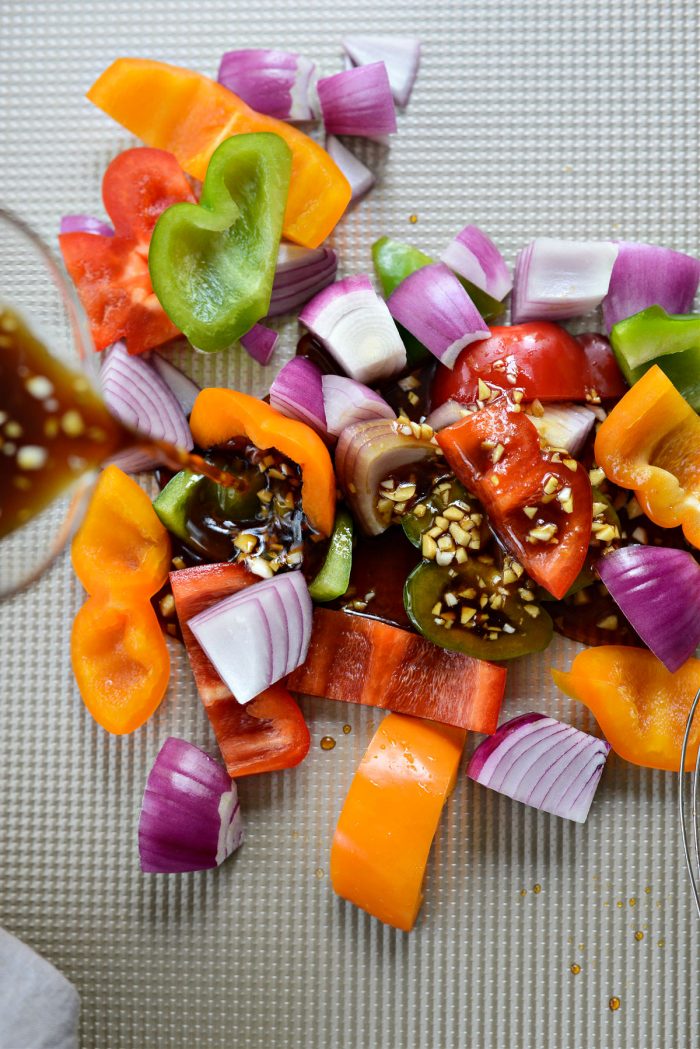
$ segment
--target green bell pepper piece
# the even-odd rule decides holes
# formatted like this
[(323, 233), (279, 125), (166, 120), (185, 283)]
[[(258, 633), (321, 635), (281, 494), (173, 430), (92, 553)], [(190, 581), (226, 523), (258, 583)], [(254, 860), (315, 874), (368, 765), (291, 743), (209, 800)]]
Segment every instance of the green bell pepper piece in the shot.
[(181, 471), (172, 478), (161, 491), (153, 502), (153, 508), (162, 523), (170, 533), (181, 540), (186, 542), (189, 536), (186, 525), (190, 508), (204, 477), (187, 471)]
[[(417, 270), (434, 262), (433, 258), (409, 244), (391, 239), (385, 236), (377, 240), (372, 246), (373, 263), (385, 297), (389, 296), (404, 279)], [(493, 298), (470, 282), (457, 275), (484, 320), (488, 322), (494, 320), (504, 313), (504, 304)], [(397, 325), (407, 351), (407, 363), (409, 367), (415, 367), (430, 356), (428, 349), (402, 326)]]
[[(522, 599), (518, 592), (519, 584), (503, 587), (500, 569), (470, 560), (451, 569), (426, 560), (417, 566), (407, 578), (404, 590), (404, 604), (412, 624), (426, 638), (441, 647), (486, 660), (508, 660), (545, 649), (551, 641), (553, 630), (552, 619), (542, 606)], [(502, 604), (494, 611), (489, 603), (482, 610), (479, 599), (484, 595), (490, 598), (498, 594)], [(455, 616), (451, 627), (447, 626), (442, 614)], [(502, 590), (508, 590), (508, 596), (503, 595)], [(531, 614), (536, 607), (537, 615)]]
[(353, 520), (347, 510), (342, 509), (337, 512), (329, 547), (323, 565), (309, 587), (310, 596), (317, 602), (326, 602), (342, 596), (347, 590), (350, 578), (352, 563)]
[(149, 269), (154, 291), (166, 313), (197, 349), (214, 352), (230, 345), (267, 314), (290, 181), (292, 153), (280, 136), (266, 132), (234, 136), (222, 142), (210, 159), (199, 204), (177, 203), (164, 211), (155, 225), (149, 249)]
[(617, 323), (611, 330), (611, 344), (622, 373), (629, 384), (633, 385), (654, 364), (658, 365), (688, 402), (696, 411), (700, 411), (700, 316), (690, 315), (670, 315), (662, 308), (655, 305)]

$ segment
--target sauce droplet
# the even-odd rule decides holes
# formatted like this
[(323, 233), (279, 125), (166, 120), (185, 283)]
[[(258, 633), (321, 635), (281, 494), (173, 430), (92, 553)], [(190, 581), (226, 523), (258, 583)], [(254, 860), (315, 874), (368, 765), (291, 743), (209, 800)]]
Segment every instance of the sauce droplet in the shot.
[(581, 971), (581, 967), (579, 964), (575, 963), (571, 965), (570, 970), (572, 974), (576, 975), (580, 973)]
[(527, 890), (524, 888), (523, 887), (520, 891), (520, 895), (523, 897), (527, 895)]
[(315, 877), (320, 880), (324, 875), (324, 870), (319, 867), (315, 869)]
[(538, 883), (533, 886), (533, 893), (537, 894), (541, 893), (542, 889), (541, 885)]
[(643, 940), (644, 936), (644, 935), (643, 931), (639, 930), (640, 931), (635, 932), (635, 941), (639, 941)]
[(650, 886), (646, 886), (644, 890), (646, 894), (650, 894), (652, 891), (652, 887)]
[(409, 216), (409, 223), (412, 224), (416, 224), (418, 221), (418, 215), (414, 213)]
[(618, 908), (622, 908), (624, 905), (624, 901), (620, 900), (617, 901), (617, 906)]
[(658, 941), (658, 945), (661, 949), (662, 948), (665, 946), (665, 941), (663, 938)]
[(614, 996), (609, 999), (609, 1007), (611, 1011), (616, 1011), (620, 1009), (621, 1003), (619, 997)]
[(327, 736), (323, 736), (320, 741), (320, 747), (325, 751), (329, 751), (333, 749), (336, 745), (336, 741), (333, 737)]
[(629, 899), (629, 903), (630, 907), (632, 907), (636, 906), (637, 901), (634, 897)]
[(347, 735), (351, 733), (352, 732), (352, 728), (349, 724), (345, 724), (342, 729), (343, 733)]

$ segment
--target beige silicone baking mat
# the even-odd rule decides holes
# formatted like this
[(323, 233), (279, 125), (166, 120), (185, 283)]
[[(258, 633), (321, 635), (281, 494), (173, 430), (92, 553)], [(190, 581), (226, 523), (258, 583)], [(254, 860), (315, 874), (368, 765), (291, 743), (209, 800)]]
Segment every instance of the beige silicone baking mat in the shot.
[[(299, 770), (241, 781), (248, 840), (235, 858), (218, 871), (171, 877), (141, 875), (137, 851), (137, 815), (146, 774), (164, 738), (174, 733), (217, 752), (181, 649), (172, 646), (173, 675), (166, 701), (145, 728), (127, 738), (109, 737), (82, 708), (69, 668), (69, 631), (82, 596), (65, 558), (35, 588), (0, 608), (0, 923), (44, 954), (75, 983), (83, 999), (81, 1044), (92, 1049), (375, 1049), (685, 1047), (698, 1045), (698, 925), (685, 879), (677, 829), (675, 776), (636, 769), (611, 756), (585, 827), (538, 813), (461, 778), (446, 810), (430, 860), (422, 916), (410, 936), (388, 929), (334, 896), (328, 876), (330, 839), (345, 792), (379, 716), (371, 711), (324, 701), (303, 702), (312, 733), (311, 753)], [(100, 177), (110, 157), (134, 141), (82, 97), (103, 66), (119, 55), (152, 56), (215, 74), (221, 52), (236, 47), (281, 47), (307, 53), (326, 74), (341, 69), (340, 38), (349, 31), (413, 32), (425, 42), (420, 77), (389, 150), (373, 145), (363, 154), (378, 175), (377, 189), (342, 222), (334, 238), (344, 274), (369, 269), (371, 241), (381, 234), (409, 238), (434, 253), (467, 221), (486, 228), (513, 261), (518, 246), (534, 235), (643, 239), (698, 253), (698, 3), (639, 0), (355, 0), (345, 3), (223, 0), (0, 0), (0, 198), (52, 240), (61, 212), (101, 212)], [(577, 646), (558, 640), (544, 656), (511, 667), (505, 715), (535, 708), (591, 729), (588, 712), (555, 692), (547, 668), (568, 663)], [(261, 392), (275, 374), (234, 353), (192, 363), (198, 377)], [(277, 367), (292, 350), (296, 326), (289, 324)], [(318, 745), (326, 733), (338, 740), (330, 753)]]

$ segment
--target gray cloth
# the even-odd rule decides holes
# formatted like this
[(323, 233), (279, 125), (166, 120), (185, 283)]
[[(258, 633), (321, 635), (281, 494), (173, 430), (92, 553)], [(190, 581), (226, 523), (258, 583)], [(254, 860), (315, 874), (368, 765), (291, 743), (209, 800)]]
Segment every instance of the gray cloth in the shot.
[(52, 965), (15, 937), (0, 929), (0, 1049), (78, 1049), (79, 996), (72, 984)]

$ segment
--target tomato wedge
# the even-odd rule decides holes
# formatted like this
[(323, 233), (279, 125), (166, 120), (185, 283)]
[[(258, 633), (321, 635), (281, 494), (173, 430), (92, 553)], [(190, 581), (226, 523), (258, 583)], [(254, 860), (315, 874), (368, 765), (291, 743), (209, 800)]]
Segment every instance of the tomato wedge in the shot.
[(533, 579), (557, 598), (563, 597), (580, 572), (586, 557), (592, 528), (592, 493), (587, 471), (574, 460), (541, 448), (537, 431), (526, 415), (510, 409), (504, 397), (439, 432), (437, 439), (453, 472), (479, 499), (487, 511), (492, 527)]
[(219, 676), (196, 640), (187, 623), (190, 618), (233, 593), (257, 582), (258, 578), (243, 565), (225, 563), (199, 566), (171, 573), (170, 580), (182, 633), (198, 690), (216, 737), (229, 774), (235, 777), (290, 768), (302, 761), (309, 749), (310, 737), (304, 718), (295, 700), (282, 684), (273, 685), (247, 704), (239, 704)]
[(438, 366), (433, 384), (431, 402), (433, 409), (450, 399), (467, 404), (474, 403), (479, 398), (479, 378), (490, 386), (507, 390), (522, 389), (525, 400), (594, 402), (623, 396), (627, 388), (607, 339), (603, 336), (591, 333), (575, 338), (562, 328), (552, 322), (531, 322), (517, 325), (491, 327), (491, 337), (467, 346), (458, 357), (453, 370)]
[(173, 155), (163, 150), (141, 147), (128, 150), (115, 158), (106, 170), (102, 185), (104, 206), (114, 225), (116, 235), (108, 236), (77, 232), (60, 234), (59, 241), (65, 264), (88, 316), (95, 348), (100, 351), (120, 339), (125, 339), (129, 353), (138, 354), (176, 337), (180, 332), (168, 318), (153, 291), (148, 268), (148, 253), (152, 231), (160, 214), (174, 203), (195, 200), (190, 184)]

